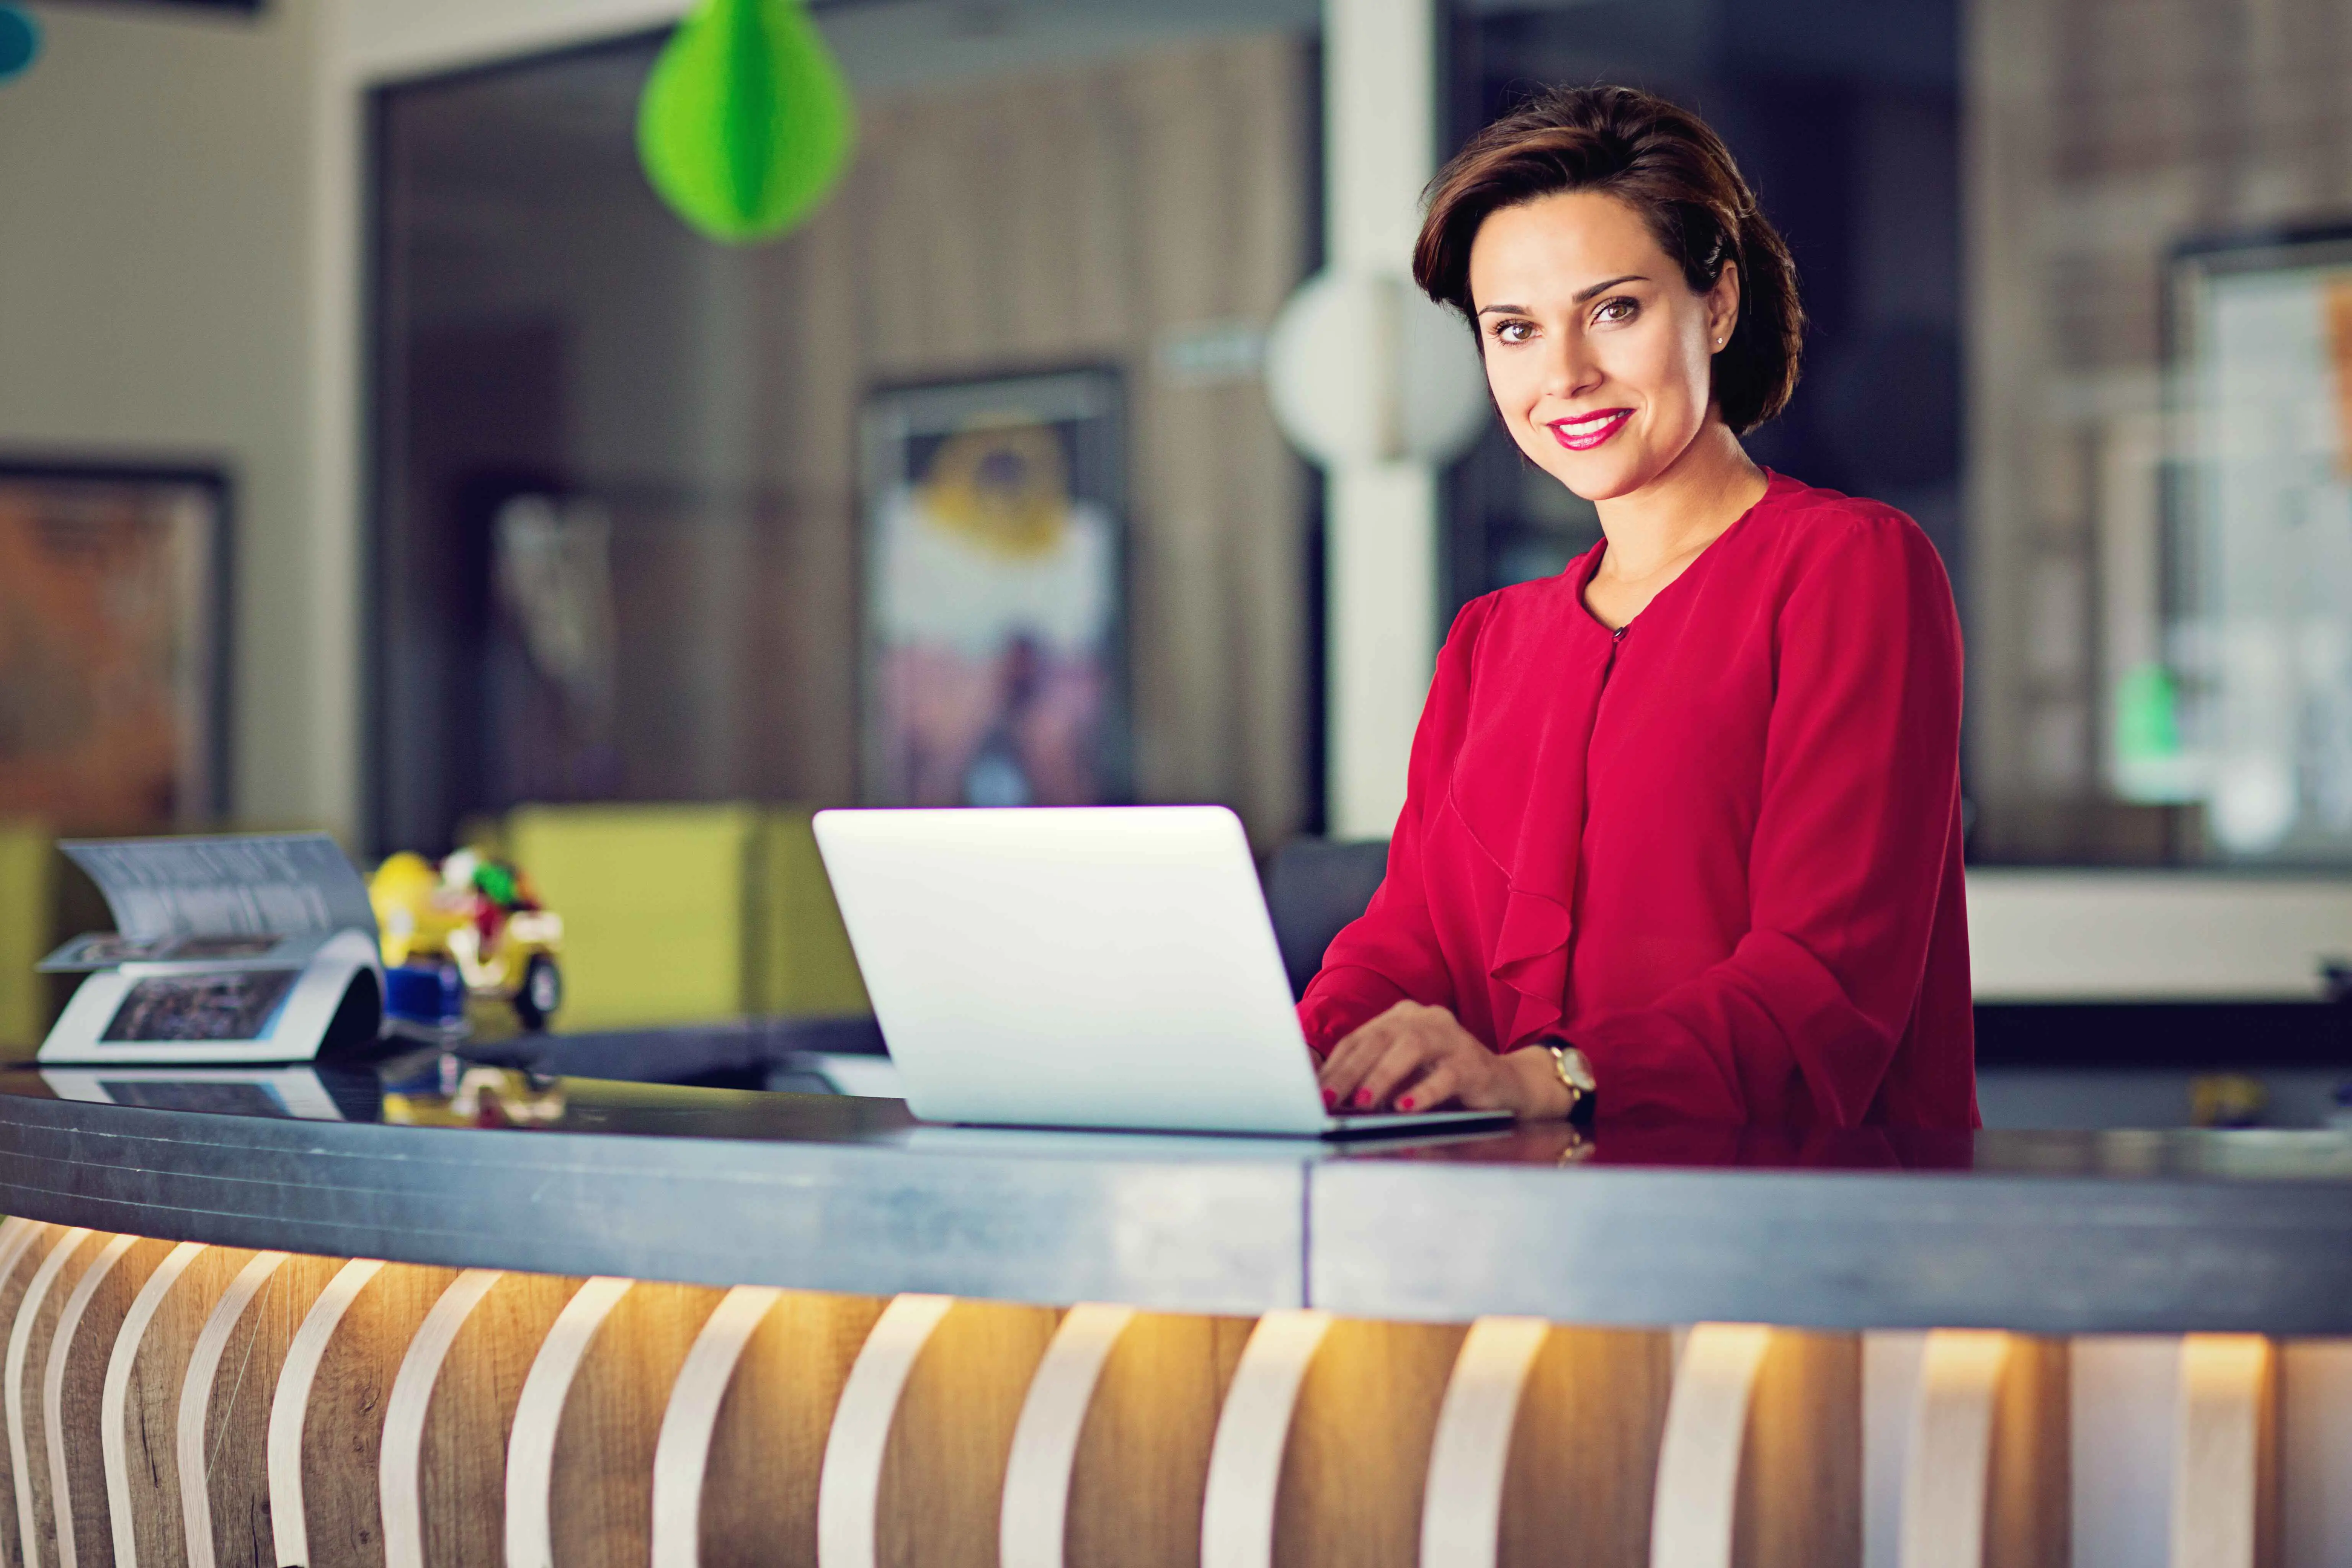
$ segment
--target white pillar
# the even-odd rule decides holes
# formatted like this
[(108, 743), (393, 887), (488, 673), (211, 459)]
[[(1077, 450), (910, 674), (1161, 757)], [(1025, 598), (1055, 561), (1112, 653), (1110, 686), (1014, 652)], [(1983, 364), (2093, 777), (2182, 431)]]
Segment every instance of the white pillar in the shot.
[(351, 4), (340, 0), (310, 6), (312, 74), (306, 315), (309, 378), (307, 503), (314, 524), (300, 534), (310, 555), (306, 612), (311, 622), (307, 710), (299, 721), (309, 732), (307, 780), (287, 779), (257, 802), (242, 779), (233, 779), (228, 801), (236, 816), (269, 817), (283, 813), (339, 831), (347, 847), (362, 857), (404, 847), (374, 844), (369, 787), (362, 772), (367, 754), (365, 595), (372, 564), (364, 532), (368, 486), (362, 468), (365, 420), (366, 302), (363, 292), (368, 105), (364, 88), (348, 73)]
[[(1342, 463), (1329, 468), (1327, 495), (1327, 791), (1329, 833), (1337, 838), (1385, 837), (1403, 803), (1409, 747), (1433, 664), (1437, 634), (1438, 475), (1427, 463), (1389, 460)], [(1397, 278), (1409, 276), (1422, 189), (1433, 173), (1436, 138), (1436, 38), (1433, 0), (1324, 0), (1327, 227), (1330, 271)]]

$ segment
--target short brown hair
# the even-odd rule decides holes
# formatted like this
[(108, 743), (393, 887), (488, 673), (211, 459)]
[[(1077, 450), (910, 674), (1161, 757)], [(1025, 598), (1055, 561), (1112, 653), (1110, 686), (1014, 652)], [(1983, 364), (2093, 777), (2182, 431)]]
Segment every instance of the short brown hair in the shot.
[(1596, 191), (1616, 196), (1639, 211), (1695, 292), (1712, 289), (1727, 262), (1740, 268), (1741, 309), (1728, 344), (1714, 358), (1714, 396), (1731, 429), (1742, 435), (1783, 410), (1797, 384), (1804, 321), (1789, 247), (1764, 216), (1722, 139), (1697, 116), (1657, 96), (1625, 87), (1598, 86), (1546, 91), (1478, 133), (1433, 180), (1414, 258), (1414, 279), (1430, 297), (1475, 319), (1468, 279), (1471, 247), (1485, 220), (1496, 211), (1564, 191)]

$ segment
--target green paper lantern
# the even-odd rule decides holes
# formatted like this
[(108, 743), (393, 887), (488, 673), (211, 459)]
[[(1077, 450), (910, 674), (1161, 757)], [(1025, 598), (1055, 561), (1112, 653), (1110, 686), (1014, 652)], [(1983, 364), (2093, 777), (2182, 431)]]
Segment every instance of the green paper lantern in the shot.
[(652, 71), (639, 106), (638, 145), (641, 161), (655, 190), (691, 226), (714, 239), (740, 244), (781, 235), (812, 214), (845, 170), (854, 137), (852, 100), (836, 62), (799, 0), (703, 0), (665, 47)]

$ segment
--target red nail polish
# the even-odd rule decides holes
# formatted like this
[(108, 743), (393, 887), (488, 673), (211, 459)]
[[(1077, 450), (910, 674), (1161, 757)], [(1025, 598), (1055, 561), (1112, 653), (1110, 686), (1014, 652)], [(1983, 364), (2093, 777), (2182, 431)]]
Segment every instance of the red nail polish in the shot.
[(1414, 1100), (1412, 1097), (1404, 1097), (1398, 1101), (1398, 1108), (1402, 1110), (1412, 1110), (1414, 1107)]
[(1335, 1092), (1327, 1089), (1322, 1091), (1322, 1098), (1328, 1110), (1336, 1108), (1338, 1097)]
[(1354, 1098), (1354, 1105), (1359, 1108), (1370, 1107), (1371, 1101), (1371, 1097), (1369, 1091), (1359, 1089)]

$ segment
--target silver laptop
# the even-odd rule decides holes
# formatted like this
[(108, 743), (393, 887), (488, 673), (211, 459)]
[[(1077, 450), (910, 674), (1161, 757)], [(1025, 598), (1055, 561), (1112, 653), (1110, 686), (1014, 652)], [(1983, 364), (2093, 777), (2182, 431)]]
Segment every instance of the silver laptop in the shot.
[(1231, 811), (1204, 807), (832, 810), (815, 816), (815, 834), (881, 1028), (915, 1115), (937, 1122), (1333, 1137), (1447, 1132), (1508, 1121), (1508, 1114), (1484, 1110), (1332, 1117), (1323, 1104), (1244, 834)]

